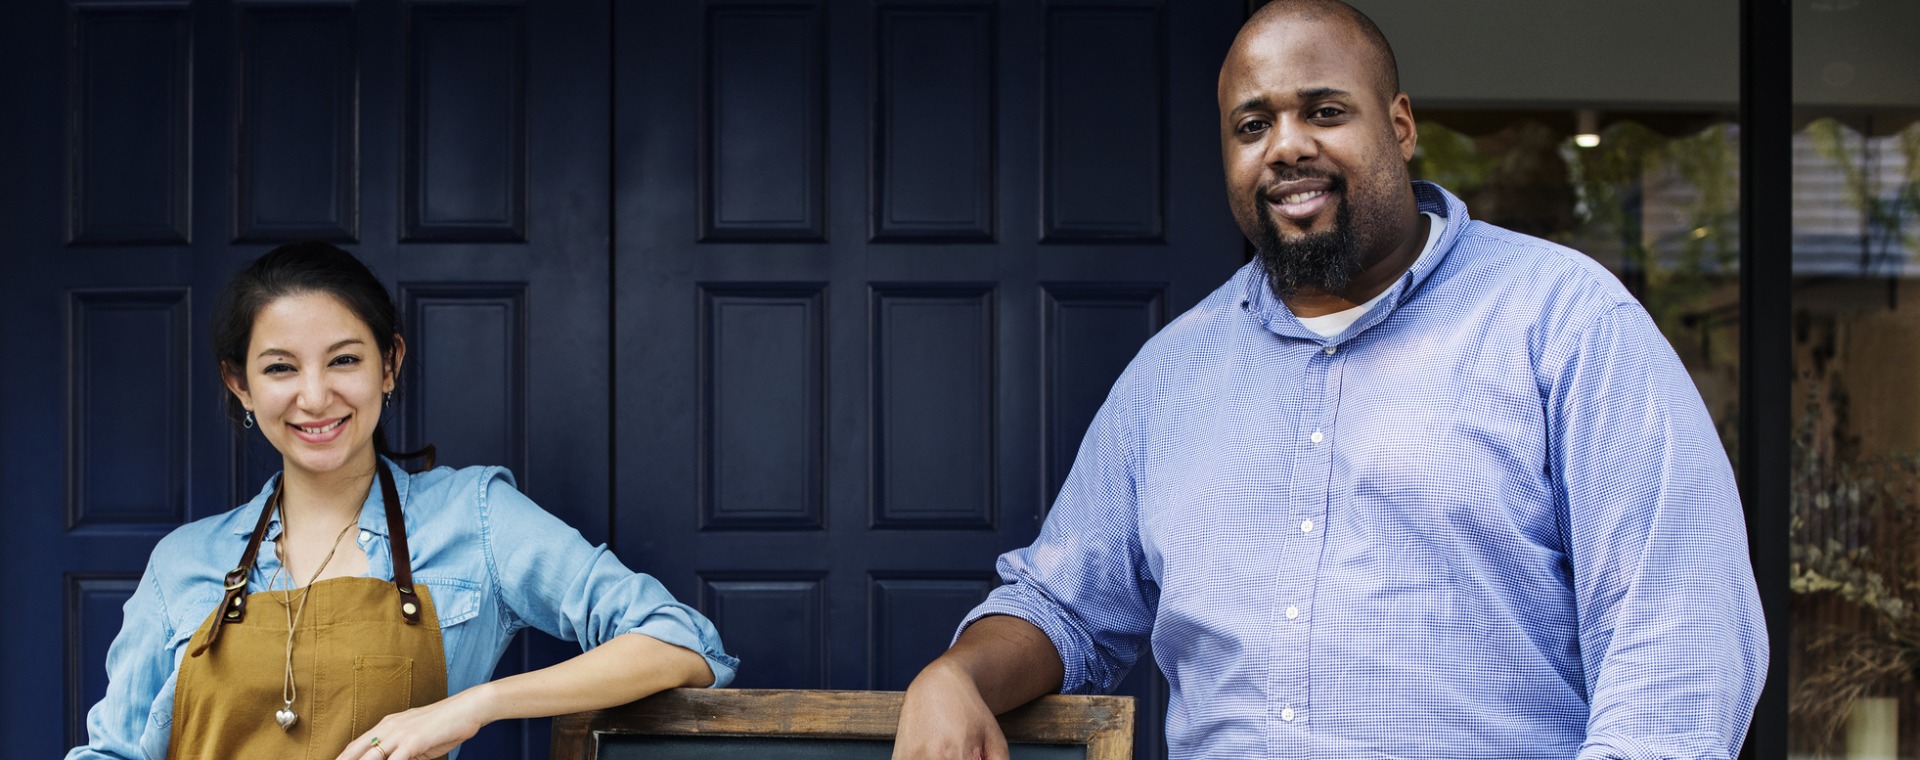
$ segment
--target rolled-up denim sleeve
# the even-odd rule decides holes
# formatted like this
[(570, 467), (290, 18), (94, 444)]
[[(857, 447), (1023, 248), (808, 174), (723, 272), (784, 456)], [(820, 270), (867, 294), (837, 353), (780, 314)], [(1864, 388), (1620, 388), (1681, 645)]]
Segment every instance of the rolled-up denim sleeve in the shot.
[(995, 566), (1004, 584), (964, 618), (955, 638), (977, 619), (995, 614), (1020, 618), (1043, 630), (1057, 649), (1064, 669), (1062, 693), (1107, 693), (1116, 688), (1138, 658), (1149, 635), (1159, 590), (1147, 572), (1138, 531), (1137, 497), (1134, 472), (1138, 440), (1126, 395), (1127, 380), (1123, 378), (1094, 418), (1067, 479), (1034, 544), (1002, 555)]
[(159, 582), (151, 562), (123, 609), (123, 625), (109, 648), (106, 663), (108, 686), (104, 698), (89, 710), (87, 718), (88, 744), (71, 749), (66, 760), (143, 760), (149, 756), (141, 743), (148, 727), (148, 719), (160, 691), (173, 674), (175, 659), (168, 645), (174, 635)]
[(531, 627), (591, 649), (621, 634), (638, 633), (699, 653), (707, 660), (714, 677), (714, 688), (731, 683), (739, 661), (725, 652), (714, 624), (693, 608), (679, 602), (652, 576), (630, 570), (603, 545), (590, 545), (579, 532), (541, 508), (517, 490), (504, 470), (490, 470), (479, 485), (483, 547), (494, 584), (515, 624)]

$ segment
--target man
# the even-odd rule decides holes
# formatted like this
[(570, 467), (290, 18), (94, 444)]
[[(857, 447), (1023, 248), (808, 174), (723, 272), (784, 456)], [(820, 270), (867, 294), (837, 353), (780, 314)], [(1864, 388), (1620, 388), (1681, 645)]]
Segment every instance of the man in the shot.
[(1729, 463), (1686, 373), (1645, 312), (1608, 272), (1580, 253), (1476, 221), (1441, 187), (1407, 180), (1417, 130), (1386, 40), (1366, 17), (1335, 0), (1280, 0), (1262, 8), (1239, 33), (1219, 76), (1223, 156), (1234, 217), (1259, 250), (1256, 260), (1148, 343), (1112, 389), (1035, 544), (999, 559), (1005, 584), (967, 617), (952, 648), (917, 676), (903, 706), (895, 758), (1006, 757), (994, 715), (1049, 691), (1102, 692), (1115, 687), (1148, 643), (1172, 686), (1165, 735), (1174, 758), (1730, 758), (1739, 751), (1763, 678), (1768, 649)]

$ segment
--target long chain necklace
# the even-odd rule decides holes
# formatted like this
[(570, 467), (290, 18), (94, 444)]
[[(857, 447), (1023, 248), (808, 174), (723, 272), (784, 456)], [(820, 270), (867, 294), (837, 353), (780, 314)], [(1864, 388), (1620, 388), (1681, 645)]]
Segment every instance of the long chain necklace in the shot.
[[(311, 587), (330, 562), (347, 532), (356, 525), (358, 521), (349, 521), (338, 533), (329, 551), (303, 588), (297, 609), (292, 601), (291, 589), (282, 589), (283, 606), (287, 613), (288, 629), (283, 675), (283, 708), (275, 712), (275, 719), (283, 731), (288, 730), (299, 720), (292, 707), (297, 696), (292, 655), (297, 623), (311, 592)], [(281, 540), (276, 542), (276, 551), (281, 562), (267, 582), (267, 587), (270, 591), (286, 564), (286, 538), (288, 526), (287, 514), (283, 503), (279, 507), (281, 522)], [(289, 570), (288, 576), (290, 584), (295, 579)]]

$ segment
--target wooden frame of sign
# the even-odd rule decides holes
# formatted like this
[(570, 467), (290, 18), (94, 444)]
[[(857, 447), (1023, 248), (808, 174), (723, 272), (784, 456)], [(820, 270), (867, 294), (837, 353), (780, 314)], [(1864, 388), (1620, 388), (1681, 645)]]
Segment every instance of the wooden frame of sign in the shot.
[[(602, 710), (559, 716), (552, 723), (551, 760), (593, 760), (599, 756), (602, 736), (705, 736), (871, 740), (892, 740), (905, 692), (870, 691), (693, 689), (674, 689), (627, 705)], [(1001, 726), (1010, 744), (1084, 745), (1087, 760), (1131, 760), (1135, 707), (1133, 697), (1048, 695), (1000, 716)]]

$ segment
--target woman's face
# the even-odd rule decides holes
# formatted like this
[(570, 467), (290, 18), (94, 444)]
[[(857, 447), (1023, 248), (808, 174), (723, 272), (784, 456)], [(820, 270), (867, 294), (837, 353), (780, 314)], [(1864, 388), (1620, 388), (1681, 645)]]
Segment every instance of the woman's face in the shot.
[(267, 304), (255, 317), (242, 377), (227, 376), (227, 386), (254, 415), (259, 429), (283, 456), (285, 470), (315, 475), (335, 473), (347, 466), (372, 468), (372, 436), (382, 411), (382, 394), (393, 389), (395, 372), (404, 356), (404, 344), (394, 335), (393, 366), (385, 366), (370, 328), (336, 297), (320, 291), (285, 296)]

